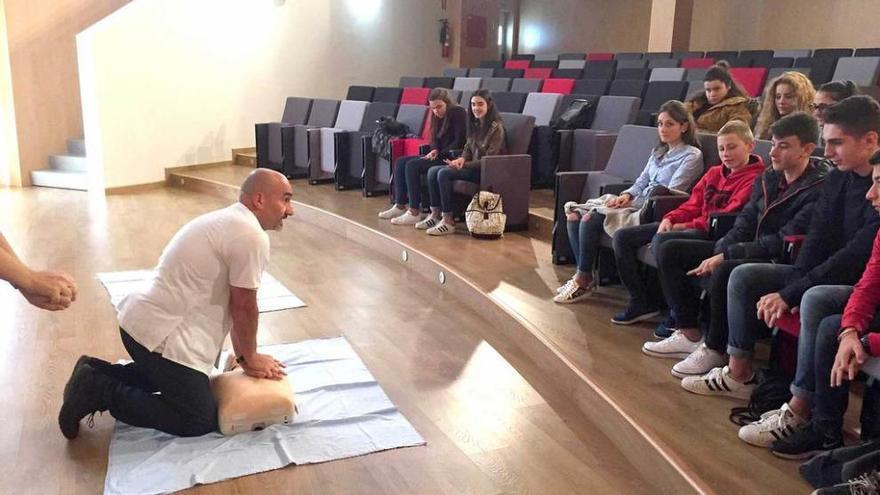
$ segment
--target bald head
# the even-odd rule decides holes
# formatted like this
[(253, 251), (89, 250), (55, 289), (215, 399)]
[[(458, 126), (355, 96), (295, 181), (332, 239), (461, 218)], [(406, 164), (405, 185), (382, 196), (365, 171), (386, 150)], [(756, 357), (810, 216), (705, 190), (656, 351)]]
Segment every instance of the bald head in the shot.
[(250, 173), (241, 185), (239, 201), (241, 203), (254, 213), (263, 228), (267, 230), (280, 230), (283, 219), (293, 213), (290, 201), (292, 194), (292, 188), (286, 177), (280, 173), (269, 169), (259, 168)]

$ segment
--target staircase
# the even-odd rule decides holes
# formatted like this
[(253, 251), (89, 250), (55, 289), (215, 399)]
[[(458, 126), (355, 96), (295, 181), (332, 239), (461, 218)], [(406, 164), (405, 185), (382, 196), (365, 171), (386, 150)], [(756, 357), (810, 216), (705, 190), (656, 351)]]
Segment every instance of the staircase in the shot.
[(88, 191), (88, 162), (86, 155), (84, 139), (67, 139), (67, 154), (49, 156), (49, 169), (31, 171), (31, 179), (34, 186), (79, 190)]

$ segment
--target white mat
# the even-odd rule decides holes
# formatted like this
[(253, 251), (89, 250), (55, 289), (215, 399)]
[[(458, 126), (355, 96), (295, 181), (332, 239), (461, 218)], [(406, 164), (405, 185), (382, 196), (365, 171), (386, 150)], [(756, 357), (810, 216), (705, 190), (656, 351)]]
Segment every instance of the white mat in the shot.
[[(108, 292), (114, 307), (127, 295), (148, 287), (155, 274), (152, 270), (136, 270), (132, 271), (97, 273), (98, 278)], [(258, 305), (260, 313), (303, 307), (307, 305), (276, 279), (267, 272), (264, 272), (261, 285), (257, 293)]]
[(194, 486), (280, 468), (290, 464), (309, 464), (357, 456), (394, 448), (424, 445), (425, 441), (390, 401), (359, 357), (343, 337), (261, 347), (260, 352), (268, 353), (285, 363), (299, 412), (292, 425), (275, 425), (264, 430), (225, 437), (218, 433), (192, 438), (179, 438), (152, 429), (138, 428), (117, 422), (110, 446), (104, 494), (146, 495), (173, 492)]

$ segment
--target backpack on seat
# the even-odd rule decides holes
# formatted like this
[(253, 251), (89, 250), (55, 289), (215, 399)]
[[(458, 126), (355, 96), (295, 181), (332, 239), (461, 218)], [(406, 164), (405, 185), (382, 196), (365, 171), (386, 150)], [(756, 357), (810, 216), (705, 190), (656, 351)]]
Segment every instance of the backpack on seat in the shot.
[(570, 104), (569, 108), (564, 111), (553, 124), (554, 130), (566, 130), (581, 129), (589, 127), (590, 107), (590, 101), (582, 99), (576, 99)]

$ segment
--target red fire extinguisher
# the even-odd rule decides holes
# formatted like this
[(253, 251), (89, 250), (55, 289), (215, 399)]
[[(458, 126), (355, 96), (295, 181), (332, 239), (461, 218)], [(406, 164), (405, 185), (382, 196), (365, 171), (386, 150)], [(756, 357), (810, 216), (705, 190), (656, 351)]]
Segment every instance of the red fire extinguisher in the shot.
[(450, 57), (451, 53), (451, 32), (448, 19), (440, 19), (440, 33), (439, 33), (441, 48), (442, 57), (446, 58)]

